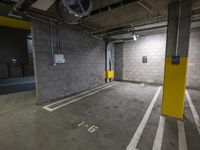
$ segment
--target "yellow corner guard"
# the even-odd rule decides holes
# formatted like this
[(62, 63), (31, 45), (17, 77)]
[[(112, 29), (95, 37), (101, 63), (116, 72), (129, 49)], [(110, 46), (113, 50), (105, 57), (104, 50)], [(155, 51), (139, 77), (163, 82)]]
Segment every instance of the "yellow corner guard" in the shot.
[(165, 65), (164, 84), (163, 94), (162, 109), (162, 114), (168, 116), (180, 119), (183, 119), (184, 105), (185, 88), (186, 82), (187, 66), (188, 58), (186, 57), (181, 57), (180, 60), (180, 64), (178, 65), (173, 65), (172, 62), (172, 58), (166, 58), (165, 61)]
[(114, 71), (112, 70), (110, 71), (105, 71), (104, 75), (105, 79), (110, 79), (114, 78)]
[(31, 29), (31, 25), (30, 22), (29, 22), (22, 20), (12, 18), (3, 16), (0, 16), (0, 26), (4, 26), (14, 28), (22, 29), (26, 30), (30, 30)]

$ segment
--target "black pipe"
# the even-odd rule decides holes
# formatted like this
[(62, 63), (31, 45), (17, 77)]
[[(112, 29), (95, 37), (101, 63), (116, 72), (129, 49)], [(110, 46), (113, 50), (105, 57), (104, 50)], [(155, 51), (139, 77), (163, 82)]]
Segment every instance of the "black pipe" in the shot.
[[(108, 69), (107, 71), (107, 50), (108, 42), (106, 42), (105, 47), (105, 71), (107, 74)], [(107, 83), (107, 78), (105, 78), (105, 83)]]
[(133, 26), (129, 24), (128, 25), (124, 25), (124, 26), (117, 27), (110, 29), (109, 29), (102, 31), (94, 32), (92, 35), (96, 36), (101, 35), (107, 34), (111, 32), (114, 32), (124, 30), (129, 28), (133, 28)]
[[(109, 71), (111, 71), (112, 70), (112, 63), (111, 63), (112, 53), (111, 53), (111, 56), (110, 56), (111, 58), (109, 58)], [(113, 80), (111, 78), (109, 78), (110, 83)], [(112, 52), (112, 51), (111, 51)]]
[(36, 2), (38, 0), (23, 0), (19, 2), (12, 8), (12, 9), (10, 13), (11, 14), (21, 14), (29, 8), (30, 8), (32, 4)]

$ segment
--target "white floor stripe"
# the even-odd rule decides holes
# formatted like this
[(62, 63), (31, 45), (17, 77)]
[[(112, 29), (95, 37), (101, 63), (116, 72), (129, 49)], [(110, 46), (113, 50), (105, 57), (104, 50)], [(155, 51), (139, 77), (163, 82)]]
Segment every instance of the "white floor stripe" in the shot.
[[(44, 106), (44, 108), (47, 108), (54, 105), (64, 102), (70, 99), (75, 98), (80, 96), (91, 92), (95, 90), (100, 89), (109, 85), (106, 84), (103, 85), (98, 87), (97, 87), (87, 91), (81, 93), (70, 97), (66, 98), (62, 100), (57, 101)], [(109, 84), (111, 85), (117, 83), (114, 81), (113, 80), (112, 84)]]
[(155, 150), (161, 150), (161, 149), (163, 138), (164, 131), (165, 121), (166, 118), (164, 116), (160, 116), (159, 124), (158, 127), (156, 135), (154, 142), (154, 144), (152, 149)]
[(186, 138), (185, 134), (184, 123), (182, 121), (178, 121), (178, 137), (179, 141), (178, 139), (179, 143), (179, 150), (187, 150), (188, 149), (187, 146)]
[[(53, 105), (51, 104), (43, 107), (43, 108), (51, 112), (52, 111), (56, 110), (60, 108), (70, 104), (80, 100), (84, 98), (88, 97), (102, 91), (105, 89), (109, 88), (115, 85), (119, 84), (120, 83), (115, 83), (111, 85), (110, 85), (95, 91), (85, 95), (81, 97), (75, 99), (69, 102), (67, 102), (58, 106), (53, 108), (49, 108), (49, 106)], [(78, 96), (82, 95), (84, 94), (81, 94)], [(67, 100), (63, 100), (61, 101), (65, 101)], [(70, 99), (73, 97), (69, 98)]]
[(193, 104), (190, 96), (188, 91), (186, 89), (186, 96), (190, 107), (195, 121), (197, 129), (198, 129), (199, 134), (200, 136), (200, 119), (196, 110)]
[(146, 124), (150, 115), (154, 105), (158, 97), (161, 90), (161, 88), (160, 86), (157, 90), (157, 91), (154, 96), (152, 101), (149, 106), (142, 120), (135, 133), (129, 144), (126, 149), (127, 150), (135, 150), (138, 148), (136, 148), (140, 138), (142, 134)]

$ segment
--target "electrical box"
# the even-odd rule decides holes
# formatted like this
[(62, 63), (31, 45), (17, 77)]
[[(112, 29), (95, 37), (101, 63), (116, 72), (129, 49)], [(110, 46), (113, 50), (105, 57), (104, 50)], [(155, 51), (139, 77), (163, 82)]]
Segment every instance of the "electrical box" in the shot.
[(172, 56), (172, 64), (175, 65), (179, 65), (180, 63), (180, 56)]
[(65, 63), (65, 61), (64, 54), (54, 54), (54, 60), (55, 64), (61, 64)]
[(147, 56), (143, 56), (142, 59), (142, 63), (147, 63)]

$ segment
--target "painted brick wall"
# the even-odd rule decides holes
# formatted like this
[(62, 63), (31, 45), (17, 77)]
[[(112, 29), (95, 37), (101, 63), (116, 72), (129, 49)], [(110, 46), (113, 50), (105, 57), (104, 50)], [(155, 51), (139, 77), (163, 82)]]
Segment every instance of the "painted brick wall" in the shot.
[[(105, 45), (104, 41), (100, 41), (86, 35), (81, 30), (77, 30), (62, 26), (60, 30), (61, 46), (61, 50), (64, 55), (66, 60), (65, 64), (60, 64), (56, 66), (52, 66), (51, 46), (50, 39), (50, 25), (46, 23), (39, 23), (35, 21), (32, 21), (32, 28), (34, 51), (35, 70), (36, 80), (36, 88), (38, 99), (41, 102), (62, 97), (77, 92), (90, 88), (104, 84), (105, 55)], [(54, 41), (55, 47), (53, 48), (57, 49), (56, 40)], [(54, 40), (55, 38), (55, 34), (54, 32)]]
[[(160, 34), (157, 34), (142, 36), (135, 42), (129, 42), (122, 44), (115, 44), (115, 68), (116, 78), (120, 80), (119, 76), (123, 80), (133, 81), (148, 82), (161, 84), (163, 83), (164, 67), (164, 63), (166, 43), (166, 36), (165, 32)], [(200, 55), (200, 30), (196, 30), (191, 32), (189, 52), (188, 74), (187, 81), (187, 86), (196, 88), (200, 88), (200, 59), (199, 61)], [(148, 60), (148, 63), (142, 63), (142, 56), (147, 56)]]

